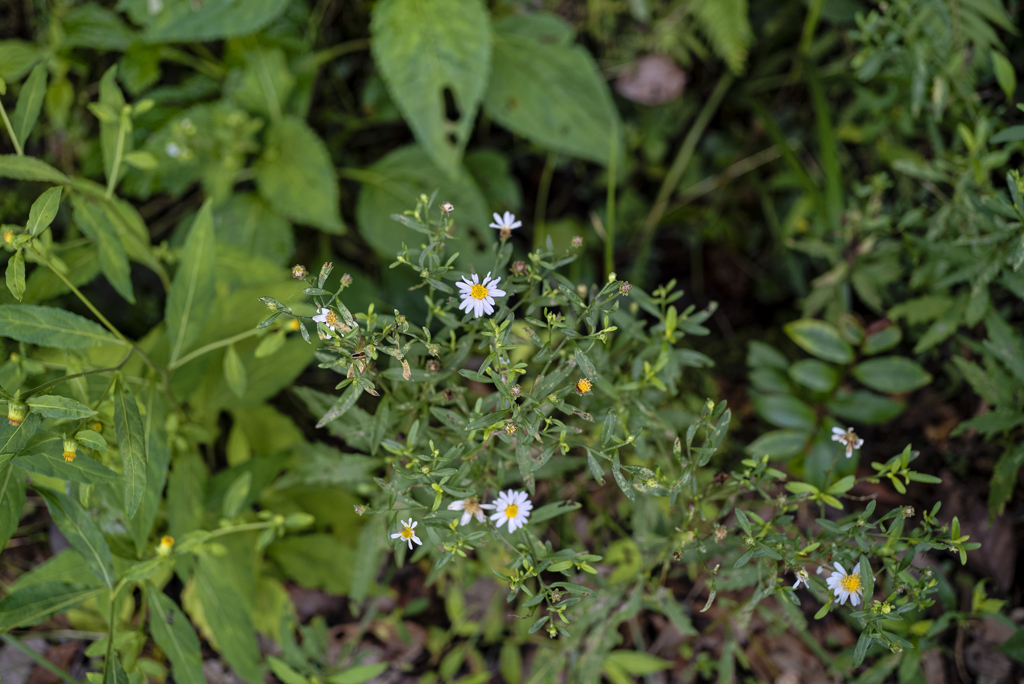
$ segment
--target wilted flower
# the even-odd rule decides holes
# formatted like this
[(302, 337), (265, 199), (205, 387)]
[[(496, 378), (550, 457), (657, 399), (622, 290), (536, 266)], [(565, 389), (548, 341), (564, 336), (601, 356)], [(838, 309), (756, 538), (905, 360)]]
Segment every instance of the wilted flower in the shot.
[(574, 248), (578, 248), (582, 246), (583, 241), (581, 236), (574, 236), (572, 239), (572, 245)]
[(346, 273), (341, 276), (340, 282), (343, 287), (347, 287), (351, 285), (353, 279), (351, 275)]
[(904, 518), (912, 518), (915, 514), (915, 510), (913, 506), (907, 505), (902, 507), (901, 512)]
[(509, 388), (509, 392), (512, 397), (517, 397), (521, 395), (522, 389), (519, 384), (516, 384)]
[(574, 384), (574, 390), (576, 394), (582, 396), (590, 392), (594, 384), (586, 377), (582, 377)]
[(860, 449), (864, 443), (863, 439), (859, 438), (852, 428), (844, 430), (835, 426), (832, 430), (833, 434), (831, 439), (845, 445), (845, 454), (847, 458), (852, 457), (853, 449)]
[(808, 582), (809, 578), (809, 575), (806, 570), (802, 569), (794, 571), (797, 579), (792, 588), (796, 590), (802, 583), (804, 587), (809, 588)]
[(518, 275), (525, 275), (528, 271), (526, 262), (521, 260), (517, 260), (512, 263), (511, 268), (513, 274)]
[(422, 544), (421, 540), (417, 537), (414, 530), (418, 523), (411, 518), (407, 521), (400, 521), (402, 525), (402, 529), (398, 532), (391, 535), (391, 539), (400, 539), (407, 542), (410, 550), (413, 548), (413, 544), (421, 545)]
[(454, 206), (449, 202), (444, 202), (441, 206), (442, 212), (447, 215), (454, 211)]
[(462, 301), (458, 309), (473, 313), (475, 318), (479, 318), (485, 313), (489, 315), (494, 313), (494, 297), (500, 297), (505, 296), (506, 292), (497, 288), (500, 278), (491, 279), (489, 271), (481, 284), (477, 274), (473, 274), (472, 282), (463, 275), (463, 282), (457, 283)]
[(515, 423), (510, 421), (505, 423), (504, 430), (505, 433), (510, 436), (514, 434), (517, 429)]
[(855, 565), (852, 572), (848, 574), (843, 566), (835, 561), (836, 572), (832, 573), (826, 581), (829, 587), (835, 595), (835, 600), (842, 605), (848, 598), (853, 606), (860, 606), (863, 590), (863, 585), (860, 573), (860, 562)]
[(492, 510), (496, 507), (492, 504), (485, 504), (479, 503), (475, 496), (462, 500), (454, 501), (447, 506), (448, 510), (462, 510), (463, 514), (460, 521), (460, 525), (465, 526), (474, 516), (480, 522), (485, 522), (485, 516), (483, 509)]
[(502, 491), (495, 502), (496, 512), (490, 516), (490, 520), (496, 521), (499, 528), (507, 522), (509, 533), (513, 532), (517, 529), (524, 527), (532, 509), (532, 504), (525, 492), (512, 490)]

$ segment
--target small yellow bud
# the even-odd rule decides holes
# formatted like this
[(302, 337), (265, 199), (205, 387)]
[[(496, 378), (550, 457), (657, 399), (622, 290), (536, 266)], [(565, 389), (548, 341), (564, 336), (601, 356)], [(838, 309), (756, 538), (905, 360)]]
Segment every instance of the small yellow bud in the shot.
[(174, 538), (168, 535), (164, 535), (161, 539), (157, 549), (157, 554), (162, 557), (167, 557), (170, 553), (175, 542)]
[(305, 266), (300, 264), (297, 264), (292, 267), (291, 272), (293, 278), (298, 279), (304, 279), (308, 272)]
[(63, 440), (63, 456), (66, 462), (71, 462), (76, 458), (78, 443), (75, 439), (67, 439), (66, 436)]
[(3, 237), (5, 244), (9, 245), (13, 245), (14, 234), (14, 230), (9, 230), (5, 232)]
[(9, 425), (17, 427), (22, 424), (28, 413), (28, 406), (22, 402), (17, 400), (9, 401), (8, 418)]

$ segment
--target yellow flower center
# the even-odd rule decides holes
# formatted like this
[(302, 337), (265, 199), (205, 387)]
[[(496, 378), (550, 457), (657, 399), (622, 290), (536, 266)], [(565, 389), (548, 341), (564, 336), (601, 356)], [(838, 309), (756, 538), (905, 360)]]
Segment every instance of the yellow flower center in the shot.
[(72, 462), (76, 457), (76, 451), (72, 450), (65, 450), (63, 453), (64, 460), (67, 462)]
[(465, 500), (464, 507), (465, 512), (472, 514), (476, 514), (482, 510), (479, 504), (474, 497), (473, 498)]
[(848, 574), (841, 579), (839, 583), (842, 589), (850, 593), (854, 593), (862, 588), (862, 584), (860, 574)]
[(470, 293), (471, 297), (478, 300), (483, 299), (487, 297), (489, 293), (487, 288), (480, 284), (475, 284), (471, 286)]
[(4, 242), (9, 245), (13, 243), (14, 234), (13, 230), (9, 230), (4, 233)]
[(580, 378), (576, 384), (577, 391), (581, 394), (585, 394), (589, 392), (592, 388), (592, 383), (586, 378)]
[(337, 316), (334, 312), (329, 310), (325, 315), (326, 323), (330, 327), (336, 327), (339, 323)]
[(163, 536), (161, 539), (161, 545), (165, 547), (169, 547), (173, 545), (175, 541), (173, 537), (169, 536)]
[(400, 533), (403, 539), (407, 540), (412, 538), (414, 533), (412, 528), (408, 526), (404, 526)]
[(517, 504), (509, 504), (505, 510), (505, 514), (506, 518), (512, 519), (517, 517), (518, 512), (518, 508)]

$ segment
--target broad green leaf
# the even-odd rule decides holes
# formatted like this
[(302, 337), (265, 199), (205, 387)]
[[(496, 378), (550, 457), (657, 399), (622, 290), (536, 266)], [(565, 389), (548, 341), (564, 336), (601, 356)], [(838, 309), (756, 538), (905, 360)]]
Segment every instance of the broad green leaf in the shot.
[[(490, 18), (481, 0), (383, 0), (375, 5), (371, 25), (372, 53), (391, 95), (419, 142), (439, 168), (452, 179), (460, 176), (462, 155), (476, 119), (476, 114), (488, 83), (491, 54)], [(446, 91), (451, 93), (458, 115), (458, 119), (451, 120), (447, 114)]]
[(756, 412), (769, 423), (781, 428), (790, 428), (808, 432), (814, 428), (817, 418), (812, 408), (802, 401), (790, 395), (766, 395), (751, 393), (751, 399)]
[(26, 445), (30, 439), (36, 432), (41, 421), (40, 416), (31, 412), (20, 425), (13, 426), (6, 420), (0, 421), (0, 463), (6, 462), (3, 456), (13, 456), (18, 454)]
[(16, 136), (23, 147), (37, 121), (40, 113), (46, 91), (47, 69), (44, 64), (37, 64), (21, 87), (15, 109), (11, 116), (11, 122)]
[(137, 556), (142, 557), (158, 511), (167, 478), (171, 453), (169, 440), (164, 428), (166, 409), (164, 404), (165, 400), (158, 390), (151, 384), (144, 423), (144, 434), (147, 447), (147, 464), (145, 492), (134, 517), (129, 520), (128, 526), (135, 544)]
[(40, 195), (33, 204), (30, 210), (29, 219), (26, 227), (31, 236), (38, 236), (52, 223), (56, 216), (61, 200), (62, 188), (58, 186), (49, 189)]
[(209, 476), (206, 466), (195, 450), (190, 450), (177, 456), (168, 477), (167, 494), (167, 509), (168, 533), (177, 538), (197, 528), (202, 524), (205, 511), (205, 489)]
[(1015, 70), (1010, 61), (1001, 53), (994, 49), (990, 51), (993, 69), (997, 82), (1010, 103), (1014, 102), (1014, 96), (1017, 85), (1017, 80)]
[(89, 448), (96, 450), (103, 450), (107, 449), (107, 444), (105, 439), (98, 433), (92, 430), (83, 430), (75, 433), (75, 439), (80, 443)]
[(765, 343), (756, 340), (750, 342), (746, 359), (747, 365), (752, 368), (764, 366), (781, 370), (786, 370), (790, 362), (788, 358), (775, 348)]
[(316, 427), (321, 428), (339, 418), (355, 404), (362, 392), (356, 383), (352, 383), (336, 401), (334, 405), (317, 422)]
[(810, 433), (800, 430), (785, 429), (771, 431), (763, 434), (745, 448), (746, 453), (754, 455), (761, 455), (765, 454), (774, 459), (785, 459), (800, 453), (806, 446), (810, 437)]
[(15, 627), (25, 627), (37, 624), (52, 615), (64, 612), (106, 591), (104, 588), (89, 588), (67, 583), (42, 583), (6, 595), (0, 602), (0, 631), (7, 631)]
[(491, 79), (483, 102), (486, 113), (504, 127), (543, 147), (605, 165), (609, 163), (612, 145), (620, 146), (619, 131), (621, 127), (608, 87), (591, 54), (582, 47), (543, 43), (530, 37), (502, 31), (502, 21), (495, 24)]
[(271, 125), (267, 133), (264, 150), (255, 167), (257, 187), (260, 193), (274, 209), (294, 222), (313, 226), (329, 233), (342, 234), (345, 230), (340, 214), (340, 193), (331, 157), (323, 141), (304, 121), (293, 117), (285, 117)]
[(44, 162), (33, 157), (12, 155), (0, 155), (0, 177), (10, 178), (20, 180), (50, 182), (56, 184), (70, 184), (71, 180), (65, 175)]
[(290, 667), (287, 663), (273, 656), (268, 656), (267, 661), (271, 670), (278, 679), (284, 684), (309, 684), (310, 680), (300, 674)]
[(270, 207), (260, 196), (253, 193), (239, 193), (232, 195), (225, 204), (214, 210), (214, 223), (217, 243), (235, 246), (242, 250), (245, 255), (251, 257), (263, 257), (280, 266), (284, 266), (294, 250), (294, 239), (292, 226), (279, 214)]
[(72, 547), (81, 554), (90, 570), (109, 589), (113, 588), (114, 574), (112, 556), (107, 543), (91, 514), (85, 510), (79, 502), (62, 493), (35, 485), (36, 492), (45, 500), (51, 516)]
[(866, 391), (858, 390), (853, 392), (841, 392), (828, 404), (828, 408), (833, 415), (851, 423), (877, 424), (886, 422), (901, 414), (906, 404)]
[(215, 255), (214, 230), (212, 216), (212, 202), (208, 199), (195, 217), (183, 250), (180, 263), (167, 298), (165, 313), (171, 350), (170, 357), (172, 364), (185, 353), (209, 318), (214, 304), (215, 296)]
[(166, 655), (171, 664), (171, 672), (177, 684), (207, 684), (202, 669), (202, 654), (199, 640), (193, 628), (180, 608), (157, 587), (150, 586), (145, 593), (151, 616), (149, 628), (155, 642)]
[(388, 667), (388, 663), (377, 663), (368, 665), (360, 665), (347, 668), (343, 671), (326, 678), (327, 684), (365, 684), (385, 671)]
[(0, 336), (23, 342), (61, 349), (82, 349), (105, 344), (122, 344), (122, 342), (108, 332), (100, 325), (73, 313), (58, 308), (30, 305), (0, 305)]
[(801, 385), (818, 392), (829, 392), (837, 385), (840, 376), (837, 368), (818, 359), (802, 359), (792, 364), (788, 370), (789, 377)]
[(230, 389), (236, 396), (241, 397), (245, 394), (247, 386), (247, 376), (245, 367), (234, 345), (229, 345), (225, 353), (223, 363), (223, 368), (225, 379)]
[(990, 143), (994, 144), (1024, 140), (1024, 125), (1014, 125), (1006, 128), (993, 135), (989, 140)]
[(105, 668), (106, 672), (106, 677), (103, 684), (130, 684), (128, 676), (122, 666), (116, 651), (111, 651), (110, 656), (111, 662), (106, 664)]
[(124, 473), (124, 495), (125, 511), (129, 519), (135, 516), (141, 500), (146, 490), (147, 468), (146, 442), (143, 422), (134, 396), (121, 378), (118, 378), (113, 396), (115, 428), (121, 454)]
[(2, 40), (0, 44), (0, 78), (10, 82), (15, 82), (31, 69), (44, 54), (38, 45), (22, 40)]
[(21, 518), (26, 498), (26, 480), (23, 472), (10, 462), (0, 466), (0, 548), (4, 548), (15, 532)]
[(69, 47), (81, 47), (99, 50), (124, 51), (128, 49), (135, 37), (133, 30), (114, 12), (93, 2), (88, 3), (75, 7), (63, 17), (62, 24), (66, 35), (64, 44)]
[(148, 0), (122, 0), (117, 7), (125, 10), (134, 23), (144, 26), (143, 38), (147, 43), (205, 42), (252, 34), (269, 25), (282, 14), (288, 5), (288, 0), (247, 0), (243, 3), (232, 0), (205, 0), (201, 3), (164, 0), (161, 11), (155, 13), (148, 9), (154, 5)]
[(79, 420), (95, 415), (96, 411), (76, 400), (57, 395), (37, 395), (25, 400), (31, 410), (45, 417), (50, 418), (69, 420)]
[(354, 551), (350, 546), (339, 541), (333, 534), (317, 534), (285, 537), (276, 541), (267, 548), (268, 556), (281, 568), (285, 575), (305, 587), (324, 590), (332, 594), (345, 595), (349, 590), (353, 566)]
[(892, 325), (867, 337), (863, 345), (861, 350), (863, 354), (868, 356), (875, 355), (893, 348), (902, 340), (902, 333), (901, 328), (897, 325)]
[(606, 662), (611, 662), (629, 674), (636, 676), (652, 674), (673, 667), (673, 662), (639, 651), (617, 650), (609, 653)]
[(927, 385), (932, 381), (932, 376), (917, 362), (901, 356), (887, 356), (864, 361), (853, 367), (852, 373), (855, 378), (866, 386), (879, 392), (892, 393), (900, 393), (909, 392)]
[(244, 53), (245, 67), (231, 75), (239, 77), (230, 79), (226, 83), (225, 96), (252, 112), (274, 120), (279, 119), (286, 107), (296, 81), (289, 67), (287, 56), (281, 48), (269, 48), (264, 47)]
[(799, 319), (784, 326), (784, 331), (796, 344), (809, 353), (823, 360), (843, 364), (850, 363), (854, 357), (853, 348), (844, 340), (835, 326), (820, 320), (812, 319)]
[(21, 452), (13, 461), (15, 465), (27, 471), (74, 482), (97, 485), (118, 483), (122, 480), (121, 476), (86, 455), (79, 455), (71, 462), (64, 461), (63, 452), (63, 440), (61, 436), (50, 433), (39, 433), (32, 437)]
[(217, 643), (220, 653), (240, 677), (251, 684), (262, 684), (263, 678), (259, 650), (251, 617), (244, 601), (239, 592), (240, 583), (233, 578), (237, 570), (233, 568), (230, 558), (201, 554), (198, 559), (195, 575), (196, 598), (202, 606), (203, 614)]
[(124, 246), (114, 225), (100, 207), (74, 193), (72, 197), (73, 215), (75, 223), (84, 234), (96, 245), (101, 269), (106, 278), (122, 297), (131, 303), (136, 303), (131, 278), (131, 269)]
[(251, 471), (245, 471), (232, 482), (224, 496), (222, 507), (222, 513), (224, 518), (234, 518), (240, 513), (249, 495), (252, 485), (253, 476)]
[(22, 250), (18, 250), (9, 260), (7, 266), (5, 275), (7, 287), (13, 296), (20, 301), (22, 300), (26, 289), (25, 268), (24, 256)]

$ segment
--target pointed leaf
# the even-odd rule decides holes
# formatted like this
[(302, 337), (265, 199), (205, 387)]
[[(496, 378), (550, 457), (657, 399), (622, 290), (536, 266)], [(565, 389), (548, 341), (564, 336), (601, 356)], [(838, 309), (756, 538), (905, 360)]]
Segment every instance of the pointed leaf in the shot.
[(208, 319), (213, 306), (215, 294), (215, 250), (212, 214), (212, 202), (208, 199), (197, 214), (187, 238), (179, 266), (168, 294), (165, 313), (171, 349), (171, 365), (187, 351)]
[(0, 177), (22, 180), (50, 182), (56, 184), (70, 184), (72, 180), (56, 169), (42, 161), (32, 157), (11, 155), (0, 155)]
[(34, 486), (35, 490), (46, 502), (52, 518), (73, 548), (81, 554), (90, 570), (101, 580), (108, 589), (112, 589), (114, 576), (112, 557), (108, 544), (90, 514), (75, 500), (62, 493), (39, 486)]
[(63, 438), (59, 435), (44, 432), (34, 435), (13, 462), (17, 466), (27, 471), (74, 482), (98, 485), (119, 483), (122, 479), (120, 475), (85, 455), (80, 455), (71, 462), (67, 462), (63, 456)]
[(6, 270), (6, 283), (10, 292), (18, 301), (22, 300), (26, 288), (24, 255), (23, 257), (23, 251), (19, 250), (9, 259)]
[(177, 604), (156, 587), (150, 586), (146, 593), (150, 614), (149, 628), (154, 640), (167, 657), (171, 664), (171, 672), (177, 684), (207, 684), (202, 669), (202, 657), (199, 639), (189, 621)]
[(71, 420), (78, 420), (90, 417), (96, 414), (95, 410), (73, 399), (57, 395), (37, 395), (25, 400), (32, 411), (48, 418)]
[(144, 427), (136, 400), (123, 381), (119, 377), (113, 398), (115, 426), (124, 472), (124, 494), (125, 510), (129, 519), (134, 517), (146, 488), (147, 468), (146, 445), (144, 437)]
[(48, 582), (30, 586), (7, 595), (0, 602), (0, 631), (7, 631), (15, 627), (25, 627), (38, 624), (52, 615), (64, 612), (91, 598), (107, 591), (103, 588), (88, 588), (77, 585), (57, 582)]
[(800, 319), (784, 326), (785, 332), (796, 344), (809, 353), (823, 360), (842, 364), (849, 363), (854, 359), (853, 348), (842, 337), (838, 329), (826, 322), (814, 319)]
[(229, 388), (236, 396), (241, 397), (245, 394), (247, 383), (247, 376), (245, 367), (234, 345), (229, 345), (225, 354), (223, 362), (223, 371)]
[(215, 638), (221, 654), (240, 677), (251, 684), (262, 684), (263, 674), (259, 664), (260, 656), (252, 619), (238, 588), (239, 583), (233, 579), (236, 572), (227, 558), (204, 554), (199, 557), (195, 575), (196, 597), (202, 606), (204, 616)]
[(75, 223), (79, 228), (97, 247), (101, 271), (119, 294), (132, 304), (135, 300), (131, 279), (131, 270), (126, 251), (115, 227), (102, 209), (91, 202), (76, 194), (72, 195), (73, 215)]
[(29, 76), (23, 84), (17, 100), (16, 107), (11, 117), (11, 122), (16, 136), (23, 147), (39, 116), (46, 90), (47, 78), (47, 69), (44, 63), (40, 63), (35, 66)]
[(40, 195), (33, 204), (30, 210), (29, 220), (26, 227), (31, 236), (37, 236), (51, 224), (55, 218), (59, 208), (62, 192), (62, 188), (58, 186), (49, 189)]

